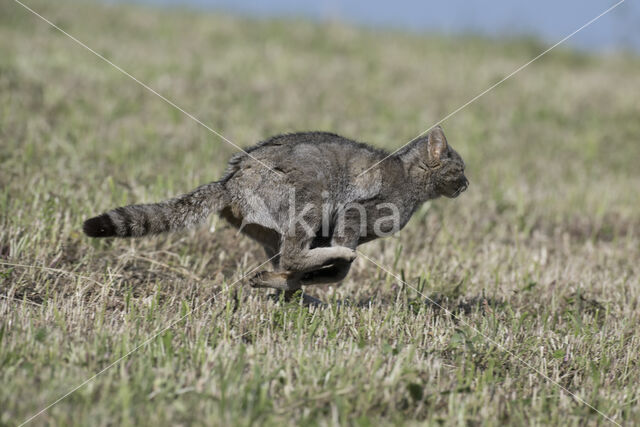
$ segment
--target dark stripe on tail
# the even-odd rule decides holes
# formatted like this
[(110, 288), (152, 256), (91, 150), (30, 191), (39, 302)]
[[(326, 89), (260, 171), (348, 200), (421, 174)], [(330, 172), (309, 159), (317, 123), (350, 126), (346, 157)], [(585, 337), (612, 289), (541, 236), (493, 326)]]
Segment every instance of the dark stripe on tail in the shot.
[(151, 225), (149, 217), (146, 214), (143, 219), (143, 223), (142, 228), (143, 226), (143, 232), (145, 235), (149, 233), (151, 229)]
[(127, 207), (120, 207), (115, 209), (115, 213), (117, 218), (119, 218), (123, 228), (121, 236), (128, 237), (132, 236), (132, 227), (133, 221), (132, 217), (128, 211)]
[(91, 237), (112, 237), (116, 236), (116, 230), (115, 226), (113, 222), (107, 214), (102, 214), (98, 216), (91, 218), (85, 221), (83, 225), (83, 230), (85, 234)]

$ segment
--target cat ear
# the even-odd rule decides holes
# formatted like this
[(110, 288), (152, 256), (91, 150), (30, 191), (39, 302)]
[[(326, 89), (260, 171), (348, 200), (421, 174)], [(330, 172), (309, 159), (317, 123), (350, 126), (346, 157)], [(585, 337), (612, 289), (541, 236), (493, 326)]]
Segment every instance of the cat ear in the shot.
[(437, 163), (440, 161), (442, 155), (446, 152), (447, 148), (447, 141), (442, 128), (438, 125), (432, 129), (429, 133), (428, 138), (428, 158), (430, 162)]

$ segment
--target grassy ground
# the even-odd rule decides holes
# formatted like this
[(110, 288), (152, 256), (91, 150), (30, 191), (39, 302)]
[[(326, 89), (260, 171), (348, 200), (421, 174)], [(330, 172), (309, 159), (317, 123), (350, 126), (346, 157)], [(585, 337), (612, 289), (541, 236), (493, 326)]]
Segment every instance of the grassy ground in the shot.
[[(363, 246), (362, 251), (456, 314), (454, 318), (361, 256), (342, 285), (308, 290), (326, 301), (349, 299), (365, 305), (309, 310), (294, 304), (275, 304), (237, 280), (266, 259), (260, 249), (219, 220), (213, 233), (209, 229), (136, 241), (90, 241), (79, 232), (83, 218), (117, 205), (163, 199), (219, 177), (233, 148), (9, 0), (0, 5), (0, 425), (18, 424), (175, 321), (172, 327), (35, 419), (36, 424), (81, 425), (127, 425), (293, 423), (370, 425), (415, 422), (458, 424), (606, 424), (605, 419), (535, 372), (534, 368), (622, 424), (639, 423), (640, 269), (640, 143), (640, 57), (627, 55), (594, 55), (558, 48), (443, 124), (450, 142), (466, 159), (471, 187), (461, 198), (426, 204), (398, 236)], [(202, 13), (80, 3), (28, 1), (37, 10), (235, 142), (244, 147), (273, 134), (297, 130), (329, 130), (393, 150), (543, 50), (544, 46), (531, 40), (500, 41), (364, 31), (337, 24), (320, 25), (288, 21), (255, 21)]]

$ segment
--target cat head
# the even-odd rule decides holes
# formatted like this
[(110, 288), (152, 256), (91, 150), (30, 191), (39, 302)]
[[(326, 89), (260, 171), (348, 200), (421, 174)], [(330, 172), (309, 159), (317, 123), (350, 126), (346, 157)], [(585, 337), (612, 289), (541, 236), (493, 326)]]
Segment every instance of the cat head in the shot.
[(467, 189), (469, 182), (464, 173), (465, 165), (461, 157), (448, 143), (441, 127), (436, 125), (426, 136), (420, 138), (413, 143), (413, 149), (414, 155), (411, 161), (417, 165), (418, 167), (427, 178), (432, 191), (438, 196), (443, 196), (451, 198), (455, 198)]

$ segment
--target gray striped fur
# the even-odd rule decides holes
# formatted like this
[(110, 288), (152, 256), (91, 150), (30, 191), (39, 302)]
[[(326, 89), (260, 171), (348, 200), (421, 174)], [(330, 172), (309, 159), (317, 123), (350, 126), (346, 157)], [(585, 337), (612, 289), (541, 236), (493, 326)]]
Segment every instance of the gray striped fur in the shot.
[(188, 193), (159, 203), (131, 205), (114, 209), (84, 222), (83, 231), (91, 237), (137, 237), (174, 231), (195, 226), (205, 221), (209, 215), (222, 209), (227, 203), (228, 198), (223, 184), (218, 182), (203, 185)]

